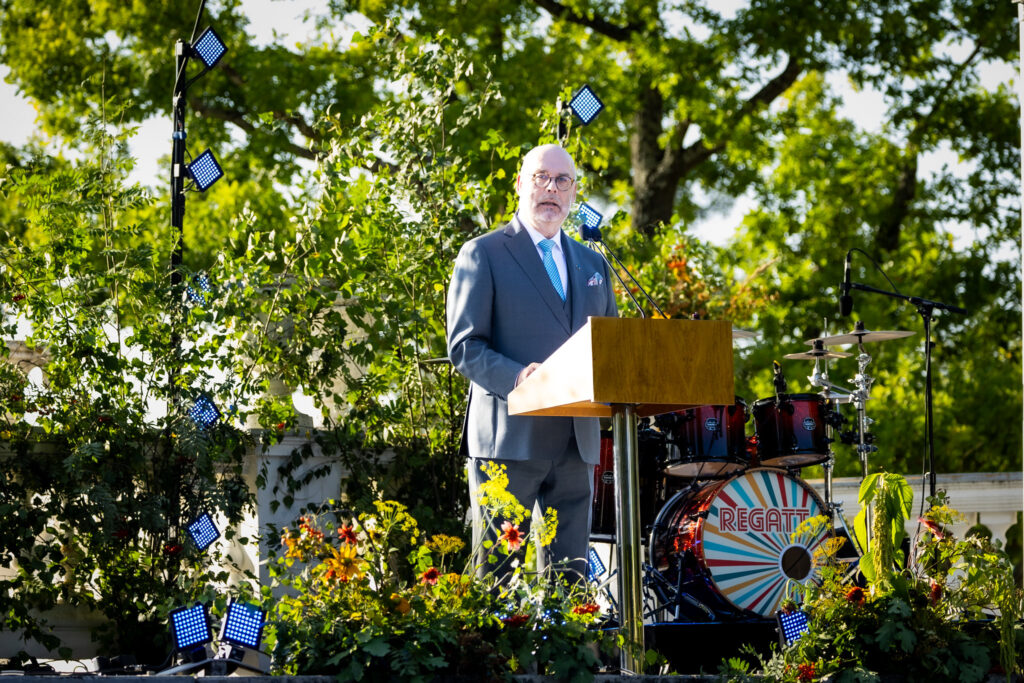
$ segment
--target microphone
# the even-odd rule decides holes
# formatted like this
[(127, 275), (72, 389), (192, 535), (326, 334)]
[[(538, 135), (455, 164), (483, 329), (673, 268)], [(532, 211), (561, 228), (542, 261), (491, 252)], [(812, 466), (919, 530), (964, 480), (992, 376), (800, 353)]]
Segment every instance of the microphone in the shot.
[(840, 287), (839, 308), (840, 310), (839, 315), (842, 317), (849, 317), (853, 309), (853, 300), (850, 294), (851, 278), (851, 261), (852, 249), (846, 253), (844, 272), (844, 278)]

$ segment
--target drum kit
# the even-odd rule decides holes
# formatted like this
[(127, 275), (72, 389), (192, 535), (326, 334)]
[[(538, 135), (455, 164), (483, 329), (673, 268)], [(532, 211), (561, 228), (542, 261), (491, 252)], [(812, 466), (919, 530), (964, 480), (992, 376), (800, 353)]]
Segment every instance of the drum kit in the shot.
[[(661, 621), (716, 621), (772, 617), (787, 597), (799, 598), (803, 587), (819, 579), (813, 553), (829, 538), (840, 534), (851, 541), (839, 556), (854, 567), (862, 551), (853, 544), (839, 504), (832, 499), (831, 475), (834, 458), (832, 444), (838, 441), (855, 447), (866, 477), (868, 454), (875, 451), (867, 409), (873, 378), (866, 372), (871, 359), (864, 345), (911, 336), (909, 331), (870, 331), (859, 322), (852, 333), (807, 340), (811, 350), (785, 355), (786, 360), (812, 360), (815, 368), (807, 380), (821, 393), (790, 393), (778, 362), (773, 364), (775, 395), (756, 400), (750, 406), (740, 397), (728, 406), (702, 406), (658, 416), (638, 428), (640, 525), (646, 546), (643, 568), (645, 618)], [(603, 434), (600, 464), (595, 471), (591, 542), (615, 543), (614, 468), (611, 434)], [(854, 356), (830, 347), (856, 345), (858, 370), (851, 390), (830, 382), (827, 362)], [(825, 475), (823, 497), (799, 476), (801, 468), (822, 465)], [(852, 428), (844, 430), (843, 405), (852, 405), (856, 414)], [(822, 525), (806, 521), (821, 515), (828, 521)], [(614, 610), (614, 595), (607, 594)]]

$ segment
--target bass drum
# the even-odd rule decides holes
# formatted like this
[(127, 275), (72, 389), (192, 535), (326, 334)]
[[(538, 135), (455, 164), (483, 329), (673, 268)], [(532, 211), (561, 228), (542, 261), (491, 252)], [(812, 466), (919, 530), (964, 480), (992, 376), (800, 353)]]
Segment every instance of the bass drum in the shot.
[(826, 508), (818, 494), (804, 482), (782, 470), (757, 467), (733, 478), (681, 491), (671, 498), (658, 515), (651, 533), (649, 548), (651, 567), (669, 584), (681, 592), (679, 606), (699, 605), (698, 615), (710, 612), (737, 617), (771, 617), (787, 594), (809, 582), (818, 582), (818, 571), (813, 562), (813, 553), (832, 533), (826, 522), (801, 525), (804, 521), (825, 513)]

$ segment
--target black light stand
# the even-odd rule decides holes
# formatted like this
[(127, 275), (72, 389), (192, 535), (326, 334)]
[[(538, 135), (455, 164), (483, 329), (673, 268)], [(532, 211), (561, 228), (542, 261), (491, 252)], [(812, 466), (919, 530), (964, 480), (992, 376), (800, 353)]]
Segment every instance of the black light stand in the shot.
[(883, 290), (864, 284), (849, 281), (849, 288), (884, 295), (892, 298), (904, 300), (914, 305), (921, 316), (923, 321), (925, 334), (925, 350), (926, 390), (925, 395), (926, 417), (926, 466), (928, 471), (930, 496), (936, 496), (936, 475), (933, 458), (934, 454), (933, 414), (932, 381), (931, 354), (932, 345), (931, 338), (931, 327), (932, 315), (935, 310), (942, 310), (963, 315), (970, 314), (967, 310), (959, 307), (918, 297), (904, 295), (894, 292)]

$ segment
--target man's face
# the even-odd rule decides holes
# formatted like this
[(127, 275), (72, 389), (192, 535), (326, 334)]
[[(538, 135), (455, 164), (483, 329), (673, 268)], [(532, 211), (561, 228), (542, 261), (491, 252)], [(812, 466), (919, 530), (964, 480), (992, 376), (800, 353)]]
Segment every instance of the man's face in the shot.
[[(564, 222), (575, 199), (575, 169), (571, 158), (566, 151), (556, 145), (547, 145), (533, 150), (526, 155), (516, 182), (516, 188), (519, 199), (519, 212), (522, 218), (548, 238), (553, 237)], [(564, 190), (557, 190), (556, 179), (560, 176), (571, 178), (573, 182)], [(538, 187), (534, 181), (534, 176), (542, 173), (547, 175), (550, 179), (546, 186)]]

